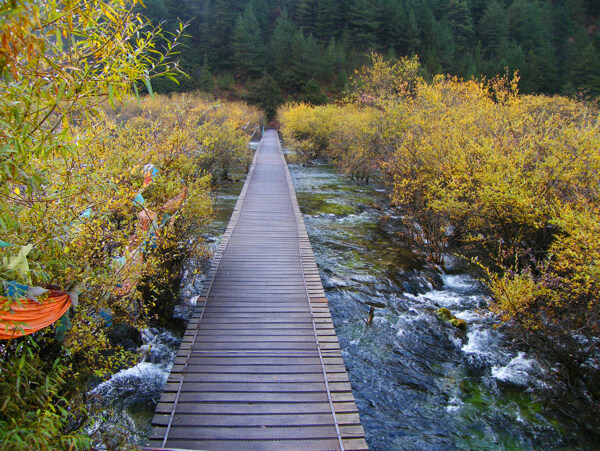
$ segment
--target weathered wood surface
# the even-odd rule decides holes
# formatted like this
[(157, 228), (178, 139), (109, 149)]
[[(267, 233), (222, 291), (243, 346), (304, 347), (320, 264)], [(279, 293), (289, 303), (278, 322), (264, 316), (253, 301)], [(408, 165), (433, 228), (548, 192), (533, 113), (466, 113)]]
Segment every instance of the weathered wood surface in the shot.
[(268, 130), (264, 136), (209, 273), (208, 280), (187, 330), (156, 411), (149, 445), (154, 448), (269, 450), (368, 449), (317, 268), (276, 131)]

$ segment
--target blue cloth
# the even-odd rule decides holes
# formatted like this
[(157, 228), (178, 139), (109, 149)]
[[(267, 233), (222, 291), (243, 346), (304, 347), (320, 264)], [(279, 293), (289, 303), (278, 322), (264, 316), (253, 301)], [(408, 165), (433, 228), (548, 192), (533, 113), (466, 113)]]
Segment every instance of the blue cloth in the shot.
[(15, 281), (4, 281), (3, 286), (4, 284), (5, 293), (7, 297), (12, 298), (26, 298), (29, 286), (21, 284)]
[(112, 321), (113, 319), (112, 314), (104, 310), (101, 310), (100, 312), (100, 316), (104, 322), (106, 327), (111, 327), (112, 325)]
[(140, 192), (134, 197), (133, 202), (133, 203), (138, 205), (140, 206), (144, 206), (145, 204), (145, 200)]

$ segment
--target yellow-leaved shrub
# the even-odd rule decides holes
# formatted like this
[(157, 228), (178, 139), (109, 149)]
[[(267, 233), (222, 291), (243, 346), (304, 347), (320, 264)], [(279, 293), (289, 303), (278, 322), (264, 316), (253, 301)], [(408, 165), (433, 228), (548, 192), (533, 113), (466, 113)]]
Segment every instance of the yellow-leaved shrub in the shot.
[(512, 323), (525, 341), (562, 365), (569, 380), (578, 373), (597, 374), (598, 357), (595, 344), (600, 338), (600, 227), (600, 127), (599, 112), (596, 106), (563, 97), (518, 95), (517, 80), (503, 77), (487, 81), (463, 80), (439, 76), (428, 82), (419, 77), (412, 58), (390, 63), (376, 56), (371, 67), (360, 70), (347, 104), (334, 106), (285, 105), (280, 111), (283, 135), (292, 146), (317, 150), (323, 156), (330, 158), (345, 172), (351, 175), (363, 170), (382, 179), (388, 186), (392, 203), (400, 209), (405, 219), (405, 235), (424, 252), (433, 263), (443, 266), (445, 253), (453, 252), (472, 258), (484, 271), (485, 279), (494, 300), (492, 307), (503, 321)]

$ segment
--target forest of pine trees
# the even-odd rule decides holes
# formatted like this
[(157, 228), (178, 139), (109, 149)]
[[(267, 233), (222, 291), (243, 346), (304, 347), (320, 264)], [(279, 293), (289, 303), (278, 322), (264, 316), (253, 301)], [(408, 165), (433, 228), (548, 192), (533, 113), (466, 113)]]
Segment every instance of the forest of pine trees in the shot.
[(164, 83), (157, 88), (162, 91), (199, 89), (209, 91), (219, 87), (223, 91), (232, 90), (235, 84), (253, 87), (248, 96), (257, 98), (268, 87), (274, 97), (265, 103), (289, 96), (314, 103), (324, 102), (328, 95), (342, 92), (352, 71), (367, 61), (369, 53), (374, 51), (391, 58), (417, 54), (426, 72), (425, 76), (441, 73), (467, 78), (519, 72), (521, 92), (596, 96), (600, 95), (600, 3), (594, 0), (220, 0), (145, 0), (145, 13), (152, 22), (164, 22), (167, 28), (175, 28), (179, 21), (189, 22), (187, 43), (181, 54), (183, 69), (191, 76), (179, 85)]

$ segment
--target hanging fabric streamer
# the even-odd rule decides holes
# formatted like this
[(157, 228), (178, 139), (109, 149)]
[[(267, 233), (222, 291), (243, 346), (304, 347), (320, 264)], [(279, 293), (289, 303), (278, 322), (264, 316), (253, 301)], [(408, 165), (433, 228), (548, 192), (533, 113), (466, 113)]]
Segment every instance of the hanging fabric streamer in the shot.
[(30, 270), (27, 258), (27, 256), (33, 248), (33, 244), (29, 244), (29, 245), (21, 247), (17, 256), (11, 257), (4, 257), (3, 262), (4, 266), (8, 269), (14, 270), (20, 273), (29, 282), (31, 282)]
[(153, 180), (153, 178), (159, 173), (158, 169), (152, 164), (150, 163), (145, 165), (144, 165), (143, 169), (144, 177), (144, 181), (143, 186), (144, 188), (151, 184)]
[(141, 193), (137, 193), (133, 200), (133, 204), (137, 206), (142, 207), (144, 206), (146, 202)]
[(49, 291), (49, 290), (39, 287), (34, 287), (22, 284), (15, 281), (2, 281), (2, 285), (6, 296), (12, 299), (23, 298), (31, 300), (38, 302), (36, 298), (43, 295)]
[(72, 304), (71, 297), (68, 293), (57, 291), (50, 291), (46, 299), (40, 302), (29, 299), (19, 299), (18, 301), (5, 297), (0, 297), (0, 339), (11, 339), (31, 334), (52, 324), (61, 318)]

